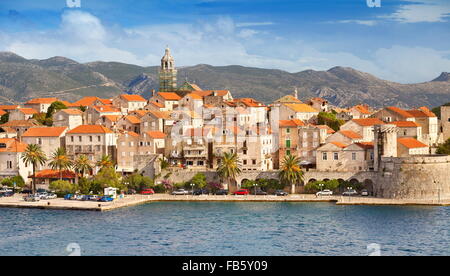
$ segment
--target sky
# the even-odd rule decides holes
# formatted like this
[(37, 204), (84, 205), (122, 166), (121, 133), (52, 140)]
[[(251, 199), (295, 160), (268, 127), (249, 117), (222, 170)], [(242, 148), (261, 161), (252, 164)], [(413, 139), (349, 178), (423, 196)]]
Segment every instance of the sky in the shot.
[(171, 48), (177, 66), (190, 66), (200, 64), (207, 64), (219, 66), (232, 65), (277, 69), (293, 72), (308, 70), (327, 70), (336, 66), (352, 67), (384, 79), (404, 83), (413, 83), (429, 81), (450, 70), (450, 0), (128, 0), (0, 0), (0, 51), (10, 51), (27, 58), (44, 59), (56, 56), (64, 56), (80, 62), (105, 61), (115, 61), (146, 66), (158, 66), (166, 45)]

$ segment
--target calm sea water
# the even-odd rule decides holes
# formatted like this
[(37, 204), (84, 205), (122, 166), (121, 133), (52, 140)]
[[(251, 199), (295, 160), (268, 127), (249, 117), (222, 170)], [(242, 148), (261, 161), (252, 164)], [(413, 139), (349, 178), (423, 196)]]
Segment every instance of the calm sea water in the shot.
[(66, 248), (69, 243), (77, 243), (81, 248), (81, 255), (367, 255), (367, 244), (375, 243), (380, 244), (382, 255), (450, 255), (450, 208), (442, 207), (394, 207), (372, 206), (340, 206), (324, 203), (181, 203), (155, 203), (103, 213), (91, 212), (34, 210), (28, 209), (0, 209), (0, 255), (68, 255)]

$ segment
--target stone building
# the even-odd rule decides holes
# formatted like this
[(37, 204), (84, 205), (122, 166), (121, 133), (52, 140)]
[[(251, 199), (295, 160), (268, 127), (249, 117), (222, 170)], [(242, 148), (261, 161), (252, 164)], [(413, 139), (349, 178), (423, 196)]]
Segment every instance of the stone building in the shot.
[(450, 140), (450, 106), (442, 106), (441, 109), (441, 125), (444, 141), (447, 141), (449, 138)]
[(67, 127), (70, 129), (68, 130), (73, 129), (83, 124), (83, 113), (81, 110), (77, 109), (64, 109), (57, 112), (53, 115), (53, 126), (58, 127)]
[(0, 138), (0, 178), (4, 178), (11, 177), (19, 175), (26, 181), (28, 180), (28, 176), (32, 174), (32, 165), (26, 165), (21, 158), (23, 153), (28, 145), (24, 142), (20, 142), (16, 139), (12, 138)]
[(58, 99), (56, 98), (37, 98), (29, 101), (23, 105), (27, 108), (31, 108), (35, 110), (39, 113), (46, 113), (48, 109), (52, 103), (58, 101)]
[(13, 121), (28, 120), (32, 118), (35, 114), (39, 114), (38, 113), (35, 109), (31, 108), (16, 108), (18, 109), (11, 110), (9, 114), (9, 120)]

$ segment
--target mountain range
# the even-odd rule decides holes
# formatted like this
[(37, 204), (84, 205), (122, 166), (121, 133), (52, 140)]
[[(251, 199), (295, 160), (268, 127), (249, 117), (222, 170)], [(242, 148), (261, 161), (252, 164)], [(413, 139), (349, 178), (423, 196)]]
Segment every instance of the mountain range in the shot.
[[(187, 80), (206, 90), (230, 90), (234, 97), (252, 97), (262, 102), (269, 103), (285, 95), (293, 93), (294, 89), (298, 88), (300, 99), (305, 100), (312, 97), (321, 97), (329, 100), (332, 104), (343, 107), (364, 103), (377, 107), (392, 105), (407, 108), (423, 106), (434, 107), (450, 102), (450, 74), (445, 72), (432, 81), (414, 84), (402, 84), (380, 79), (370, 74), (344, 67), (335, 67), (327, 71), (308, 70), (296, 73), (291, 73), (280, 70), (253, 68), (234, 65), (230, 66), (213, 66), (200, 64), (195, 66), (178, 68), (178, 81), (180, 85)], [(158, 66), (145, 67), (117, 62), (102, 62), (80, 63), (64, 57), (55, 57), (43, 60), (27, 59), (10, 52), (0, 52), (0, 103), (7, 104), (23, 102), (35, 97), (57, 97), (64, 100), (74, 101), (84, 96), (93, 95), (104, 98), (110, 98), (123, 92), (140, 94), (148, 98), (154, 90), (158, 90)]]

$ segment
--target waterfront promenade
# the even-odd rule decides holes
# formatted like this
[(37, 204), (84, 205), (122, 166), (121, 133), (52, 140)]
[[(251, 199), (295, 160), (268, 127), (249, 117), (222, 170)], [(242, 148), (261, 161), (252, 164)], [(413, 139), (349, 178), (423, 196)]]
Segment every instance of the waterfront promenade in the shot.
[(302, 194), (283, 197), (271, 196), (255, 196), (251, 195), (247, 196), (233, 196), (235, 195), (221, 196), (208, 195), (200, 196), (175, 196), (164, 194), (157, 194), (152, 196), (134, 195), (126, 196), (122, 199), (118, 199), (110, 203), (83, 201), (72, 201), (61, 199), (43, 200), (39, 202), (25, 202), (20, 195), (8, 198), (0, 198), (0, 208), (33, 208), (37, 209), (70, 210), (99, 211), (106, 211), (148, 203), (155, 202), (180, 202), (184, 201), (189, 202), (193, 201), (200, 202), (294, 202), (302, 202), (306, 203), (311, 202), (329, 202), (338, 205), (417, 205), (440, 206), (450, 206), (450, 200), (410, 200), (388, 199), (365, 197), (354, 197), (332, 196), (317, 197), (313, 195)]

